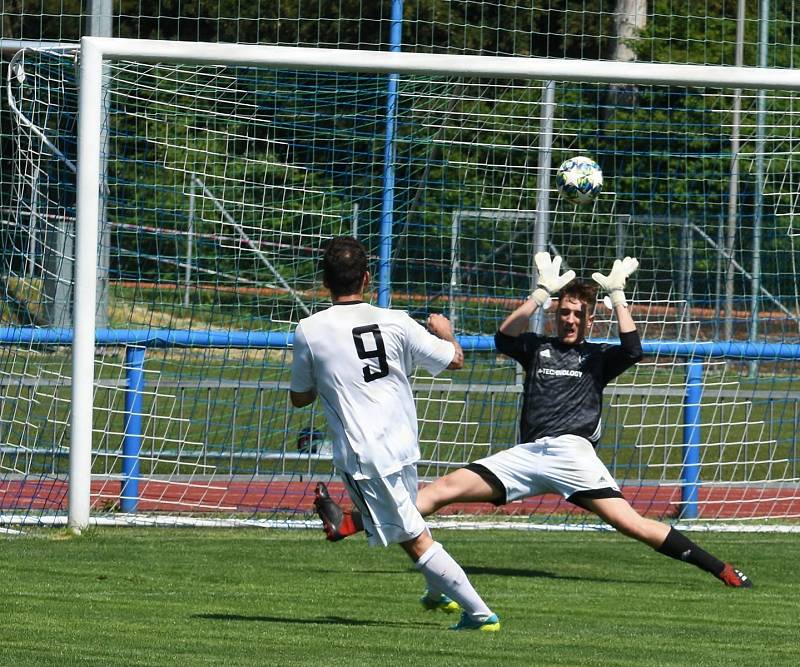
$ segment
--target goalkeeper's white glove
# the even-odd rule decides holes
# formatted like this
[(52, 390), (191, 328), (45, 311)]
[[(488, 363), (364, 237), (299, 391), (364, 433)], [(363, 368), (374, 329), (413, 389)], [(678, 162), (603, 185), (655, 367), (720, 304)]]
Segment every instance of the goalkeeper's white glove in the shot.
[(637, 269), (639, 264), (637, 259), (627, 256), (622, 260), (616, 259), (610, 272), (607, 276), (600, 273), (593, 273), (592, 278), (608, 293), (613, 308), (620, 305), (627, 305), (624, 290), (627, 278)]
[(537, 268), (538, 276), (537, 287), (532, 294), (531, 297), (539, 307), (543, 307), (548, 301), (550, 296), (558, 292), (568, 283), (574, 279), (576, 274), (573, 270), (568, 270), (564, 274), (559, 276), (562, 260), (561, 256), (555, 256), (552, 260), (548, 252), (539, 252), (535, 254), (534, 259)]

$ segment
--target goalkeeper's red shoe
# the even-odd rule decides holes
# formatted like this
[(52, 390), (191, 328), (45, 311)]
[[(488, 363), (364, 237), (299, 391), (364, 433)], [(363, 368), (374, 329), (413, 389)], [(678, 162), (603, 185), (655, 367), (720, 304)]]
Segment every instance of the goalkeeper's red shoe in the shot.
[(753, 584), (749, 577), (740, 570), (733, 567), (730, 563), (725, 563), (723, 570), (717, 576), (726, 586), (742, 588), (752, 588)]
[[(320, 481), (316, 486), (315, 490), (314, 507), (323, 524), (323, 529), (329, 541), (338, 541), (363, 529), (363, 525), (359, 525), (351, 512), (343, 510), (336, 502), (331, 499), (326, 485)], [(356, 519), (361, 519), (359, 514)]]

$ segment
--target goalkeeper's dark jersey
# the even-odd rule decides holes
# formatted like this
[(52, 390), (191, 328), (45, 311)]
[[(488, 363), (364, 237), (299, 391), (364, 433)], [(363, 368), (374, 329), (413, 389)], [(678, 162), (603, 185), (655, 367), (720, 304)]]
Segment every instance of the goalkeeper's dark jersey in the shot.
[(596, 444), (600, 437), (603, 388), (612, 380), (641, 359), (642, 349), (638, 331), (620, 335), (620, 345), (583, 342), (577, 345), (564, 345), (556, 338), (527, 333), (514, 338), (498, 331), (495, 337), (496, 349), (519, 362), (525, 371), (523, 402), (520, 424), (520, 442), (531, 442), (544, 436), (553, 437), (568, 434), (581, 436)]

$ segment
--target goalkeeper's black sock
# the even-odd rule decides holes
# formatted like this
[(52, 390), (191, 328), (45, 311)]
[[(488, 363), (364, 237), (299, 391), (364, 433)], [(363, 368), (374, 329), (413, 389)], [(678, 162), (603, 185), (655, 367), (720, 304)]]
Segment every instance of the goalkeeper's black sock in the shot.
[(724, 563), (698, 546), (677, 530), (671, 528), (663, 543), (656, 551), (672, 558), (692, 564), (699, 568), (719, 577), (725, 567)]

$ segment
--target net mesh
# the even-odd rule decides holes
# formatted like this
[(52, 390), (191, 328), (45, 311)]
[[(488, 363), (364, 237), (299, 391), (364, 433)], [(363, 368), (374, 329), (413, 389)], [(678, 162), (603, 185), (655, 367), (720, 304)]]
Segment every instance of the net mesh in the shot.
[[(628, 254), (642, 263), (627, 292), (649, 357), (606, 389), (605, 435), (598, 450), (636, 509), (656, 518), (675, 518), (685, 507), (687, 489), (696, 492), (699, 521), (790, 521), (798, 512), (796, 359), (732, 351), (724, 358), (703, 353), (703, 346), (726, 341), (797, 343), (797, 287), (794, 266), (798, 112), (793, 92), (760, 94), (742, 90), (737, 192), (731, 191), (734, 91), (646, 85), (625, 88), (557, 82), (551, 117), (542, 82), (438, 76), (401, 76), (397, 84), (390, 302), (421, 321), (432, 311), (450, 315), (459, 334), (488, 341), (504, 317), (530, 292), (536, 221), (547, 220), (547, 245), (584, 279)], [(312, 484), (331, 479), (330, 448), (318, 410), (292, 410), (287, 403), (289, 348), (264, 342), (259, 333), (289, 333), (299, 319), (327, 304), (316, 273), (320, 250), (332, 235), (356, 234), (377, 261), (385, 199), (386, 75), (120, 62), (105, 65), (104, 173), (97, 326), (115, 332), (247, 333), (251, 343), (150, 345), (138, 362), (142, 342), (124, 347), (99, 341), (95, 375), (92, 501), (96, 516), (134, 508), (138, 517), (180, 516), (286, 520), (309, 518)], [(5, 335), (71, 327), (77, 98), (75, 52), (35, 50), (18, 55), (9, 70), (15, 134), (14, 225), (7, 239)], [(38, 341), (0, 346), (3, 506), (8, 515), (33, 519), (66, 509), (70, 360), (68, 346)], [(485, 346), (477, 346), (462, 372), (415, 379), (422, 451), (421, 478), (430, 479), (517, 441), (520, 370)], [(590, 207), (568, 205), (549, 185), (554, 168), (563, 158), (588, 154), (604, 168), (605, 189)], [(584, 525), (588, 516), (550, 495), (497, 510), (529, 521)], [(687, 373), (700, 371), (699, 415), (687, 425)], [(609, 308), (599, 303), (592, 337), (617, 338)], [(674, 342), (699, 344), (696, 358), (668, 346)], [(687, 468), (685, 443), (693, 438), (700, 458)], [(129, 390), (138, 367), (143, 373), (140, 393)], [(757, 248), (760, 267), (757, 282), (751, 270)], [(758, 125), (770, 127), (769, 137), (758, 137)], [(552, 148), (542, 141), (551, 126)], [(699, 488), (686, 476), (699, 474)]]

